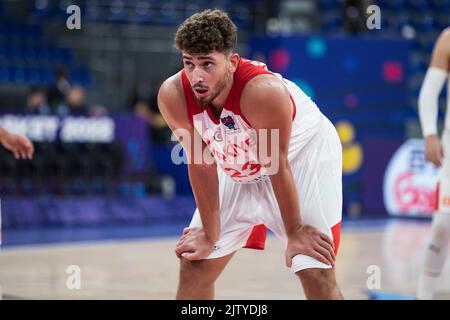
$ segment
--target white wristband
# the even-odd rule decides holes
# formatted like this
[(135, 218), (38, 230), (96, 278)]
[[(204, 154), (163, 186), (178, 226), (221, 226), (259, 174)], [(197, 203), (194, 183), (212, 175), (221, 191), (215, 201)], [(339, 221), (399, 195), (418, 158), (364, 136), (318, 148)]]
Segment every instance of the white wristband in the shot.
[(438, 101), (440, 93), (449, 73), (441, 68), (431, 67), (427, 70), (421, 89), (418, 102), (419, 117), (422, 128), (422, 132), (424, 137), (437, 133)]

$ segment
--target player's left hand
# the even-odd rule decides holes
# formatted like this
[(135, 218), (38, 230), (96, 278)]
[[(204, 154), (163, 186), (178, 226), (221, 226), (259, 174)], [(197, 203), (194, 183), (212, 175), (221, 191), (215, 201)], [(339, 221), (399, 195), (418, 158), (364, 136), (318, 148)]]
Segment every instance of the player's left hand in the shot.
[(208, 237), (202, 228), (185, 228), (182, 235), (179, 240), (176, 246), (175, 252), (178, 258), (182, 257), (188, 260), (192, 261), (197, 260), (201, 260), (207, 257), (213, 250), (215, 243), (208, 238)]
[(335, 261), (334, 245), (331, 239), (326, 235), (313, 226), (304, 224), (298, 227), (295, 231), (288, 235), (288, 244), (285, 252), (286, 262), (286, 266), (290, 268), (292, 265), (292, 258), (296, 255), (300, 254), (307, 255), (323, 263), (334, 267)]

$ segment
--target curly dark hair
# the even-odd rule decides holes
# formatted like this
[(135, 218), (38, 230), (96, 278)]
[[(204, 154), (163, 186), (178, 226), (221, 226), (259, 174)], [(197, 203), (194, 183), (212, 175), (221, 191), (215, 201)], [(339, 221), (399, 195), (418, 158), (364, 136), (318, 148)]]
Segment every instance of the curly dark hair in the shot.
[(179, 27), (175, 36), (175, 45), (177, 49), (186, 51), (191, 54), (206, 54), (215, 50), (224, 53), (229, 53), (235, 50), (237, 39), (237, 28), (228, 16), (226, 12), (217, 9), (213, 10), (210, 9), (197, 13), (186, 19)]

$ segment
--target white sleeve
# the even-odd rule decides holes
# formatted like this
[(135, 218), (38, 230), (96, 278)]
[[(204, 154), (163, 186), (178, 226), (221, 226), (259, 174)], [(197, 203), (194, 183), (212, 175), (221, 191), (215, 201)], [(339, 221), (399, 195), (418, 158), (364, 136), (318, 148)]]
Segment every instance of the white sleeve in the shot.
[(419, 117), (422, 128), (422, 132), (424, 137), (437, 133), (438, 102), (440, 93), (448, 75), (448, 72), (442, 69), (434, 67), (430, 67), (427, 71), (421, 88), (418, 103), (419, 113)]

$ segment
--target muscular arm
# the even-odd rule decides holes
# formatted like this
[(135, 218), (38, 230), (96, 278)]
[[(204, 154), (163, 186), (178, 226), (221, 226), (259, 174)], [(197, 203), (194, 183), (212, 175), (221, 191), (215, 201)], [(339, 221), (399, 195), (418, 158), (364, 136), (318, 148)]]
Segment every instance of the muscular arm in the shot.
[[(286, 231), (288, 235), (302, 224), (297, 191), (296, 187), (287, 158), (289, 142), (291, 133), (293, 106), (292, 107), (288, 91), (280, 81), (271, 75), (261, 75), (251, 80), (246, 86), (242, 94), (241, 101), (241, 110), (252, 126), (256, 131), (259, 142), (261, 129), (267, 130), (267, 146), (272, 166), (276, 168), (275, 162), (279, 163), (277, 172), (271, 172), (270, 178), (283, 220)], [(272, 141), (271, 136), (271, 130), (278, 130), (279, 137), (278, 150), (271, 150)]]
[(421, 89), (418, 103), (420, 124), (421, 122), (423, 136), (425, 137), (426, 157), (429, 161), (440, 167), (443, 154), (441, 145), (437, 133), (438, 102), (440, 93), (448, 75), (450, 55), (450, 29), (446, 29), (440, 36), (437, 41), (433, 50), (431, 62), (424, 79)]
[[(335, 256), (331, 239), (314, 227), (303, 223), (301, 216), (298, 192), (288, 159), (288, 150), (291, 133), (293, 108), (287, 89), (280, 80), (270, 75), (260, 75), (249, 81), (242, 94), (241, 101), (241, 110), (257, 133), (257, 141), (259, 141), (262, 134), (261, 130), (278, 130), (278, 148), (272, 149), (271, 133), (267, 132), (267, 149), (272, 168), (279, 168), (269, 173), (274, 192), (282, 218), (288, 240), (286, 251), (286, 265), (290, 268), (294, 256), (301, 254), (308, 255), (328, 265), (334, 265)], [(269, 163), (260, 159), (263, 165)], [(273, 164), (278, 161), (278, 166)], [(275, 134), (272, 138), (276, 138)]]
[[(188, 160), (188, 172), (191, 185), (198, 209), (200, 214), (204, 232), (211, 242), (217, 241), (220, 234), (220, 219), (219, 210), (218, 179), (215, 161), (210, 164), (206, 163), (202, 157), (204, 149), (207, 148), (205, 144), (188, 119), (185, 103), (183, 90), (181, 86), (181, 80), (175, 75), (164, 82), (161, 87), (158, 94), (158, 105), (161, 113), (170, 128), (182, 145)], [(194, 155), (196, 156), (194, 164)]]

